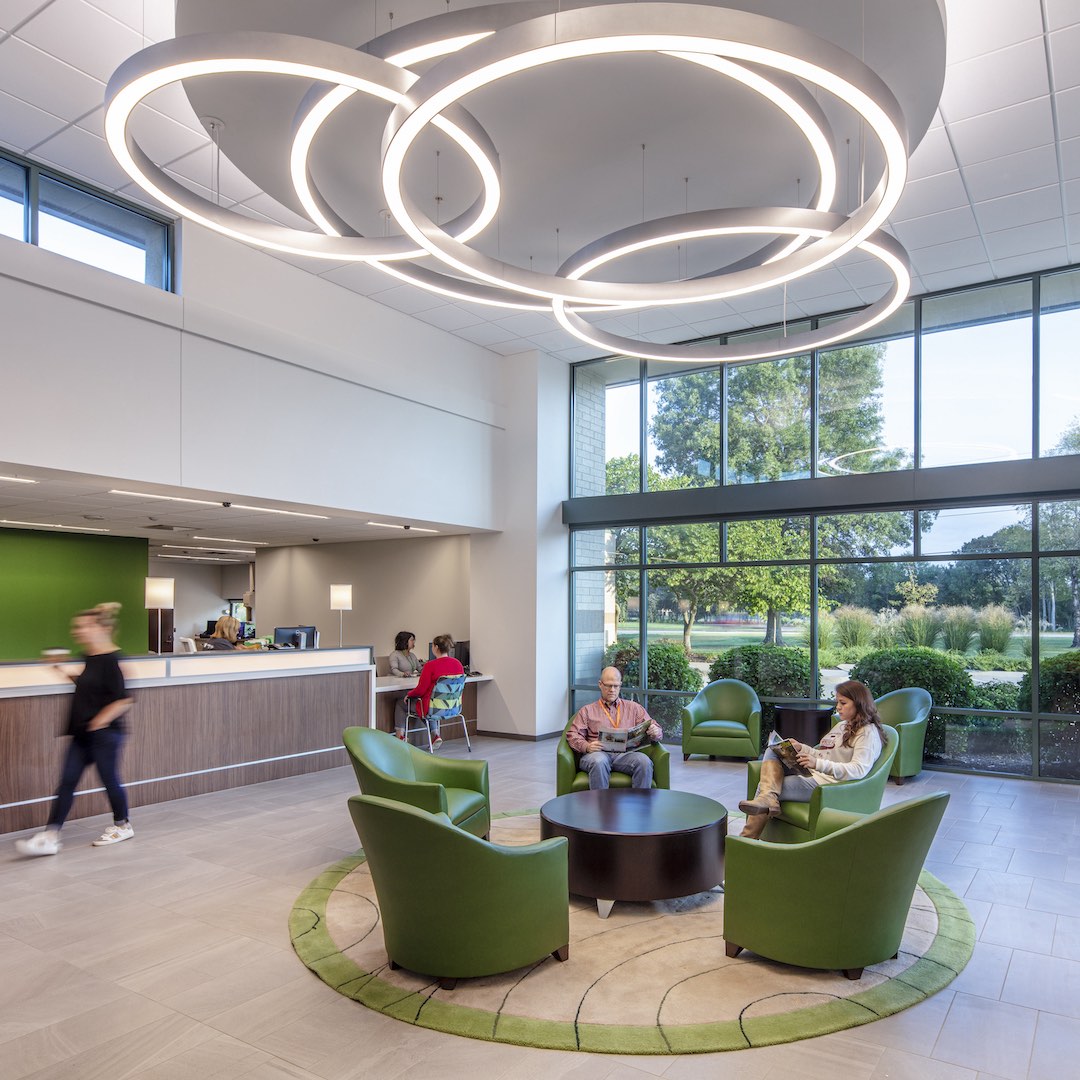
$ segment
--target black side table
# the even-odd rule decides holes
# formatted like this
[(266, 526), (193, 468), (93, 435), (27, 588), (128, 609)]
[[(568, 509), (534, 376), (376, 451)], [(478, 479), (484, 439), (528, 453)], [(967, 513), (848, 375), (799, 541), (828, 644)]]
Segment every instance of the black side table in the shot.
[(832, 707), (824, 707), (808, 704), (795, 704), (775, 707), (775, 727), (780, 735), (812, 746), (817, 745), (831, 727)]

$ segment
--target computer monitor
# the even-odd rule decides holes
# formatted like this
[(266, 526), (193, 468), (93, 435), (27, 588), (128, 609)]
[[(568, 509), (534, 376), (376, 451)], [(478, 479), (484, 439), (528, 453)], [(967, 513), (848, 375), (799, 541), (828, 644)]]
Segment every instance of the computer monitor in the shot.
[[(459, 660), (466, 672), (470, 671), (470, 644), (468, 640), (463, 641), (456, 641), (451, 654)], [(429, 642), (428, 660), (436, 659), (433, 646), (433, 642)]]
[(318, 632), (316, 626), (293, 626), (289, 627), (277, 627), (274, 631), (274, 645), (293, 645), (294, 647), (311, 649), (318, 648)]

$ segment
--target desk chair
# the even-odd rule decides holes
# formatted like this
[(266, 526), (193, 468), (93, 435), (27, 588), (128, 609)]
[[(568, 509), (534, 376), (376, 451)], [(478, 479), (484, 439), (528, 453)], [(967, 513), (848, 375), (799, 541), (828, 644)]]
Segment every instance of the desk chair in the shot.
[(179, 645), (178, 652), (192, 654), (197, 651), (194, 639), (190, 637), (180, 636), (177, 639)]
[(448, 723), (461, 723), (469, 752), (472, 750), (466, 719), (462, 711), (462, 702), (466, 677), (463, 673), (439, 677), (433, 688), (428, 710), (425, 716), (421, 717), (415, 710), (418, 698), (405, 698), (406, 718), (405, 740), (408, 741), (411, 733), (423, 731), (427, 736), (429, 752), (433, 752), (430, 728), (427, 723), (428, 719), (437, 719), (441, 727)]

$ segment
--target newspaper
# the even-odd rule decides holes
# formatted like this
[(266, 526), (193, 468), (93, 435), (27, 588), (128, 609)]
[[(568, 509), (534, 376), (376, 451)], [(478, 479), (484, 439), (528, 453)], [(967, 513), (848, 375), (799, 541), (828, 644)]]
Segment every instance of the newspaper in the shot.
[(651, 721), (647, 718), (636, 726), (628, 729), (600, 729), (598, 735), (602, 750), (611, 753), (616, 754), (637, 749), (649, 741), (648, 734)]
[(811, 772), (799, 762), (797, 757), (798, 751), (790, 739), (783, 739), (775, 731), (770, 734), (769, 743), (769, 748), (773, 750), (780, 759), (784, 766), (786, 772), (805, 777), (811, 776)]

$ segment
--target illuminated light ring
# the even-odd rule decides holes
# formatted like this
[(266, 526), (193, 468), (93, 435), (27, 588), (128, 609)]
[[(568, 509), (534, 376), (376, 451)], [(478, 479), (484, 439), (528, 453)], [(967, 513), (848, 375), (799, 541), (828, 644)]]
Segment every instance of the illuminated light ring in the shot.
[[(812, 207), (823, 210), (831, 206), (837, 187), (836, 154), (827, 117), (812, 95), (795, 79), (771, 82), (758, 72), (718, 57), (671, 53), (672, 57), (704, 66), (741, 83), (770, 100), (793, 121), (806, 138), (817, 161), (820, 180)], [(349, 225), (332, 209), (310, 175), (307, 158), (319, 129), (353, 92), (342, 86), (326, 92), (314, 86), (302, 102), (294, 122), (294, 139), (290, 155), (290, 169), (296, 193), (312, 221), (328, 235), (355, 235)], [(503, 4), (493, 9), (472, 9), (452, 14), (453, 21), (467, 24), (470, 33), (427, 41), (414, 23), (408, 49), (391, 53), (391, 43), (380, 38), (368, 45), (372, 52), (396, 66), (447, 55), (495, 33), (494, 27), (515, 16)], [(386, 263), (372, 262), (375, 267), (405, 281), (444, 296), (508, 309), (548, 311), (548, 304), (510, 290), (437, 273), (429, 269), (390, 267)], [(754, 266), (782, 258), (802, 245), (806, 238), (798, 236), (787, 244), (770, 245), (738, 263), (711, 272), (715, 274), (729, 273), (743, 264)], [(448, 16), (434, 16), (424, 24), (440, 24)], [(455, 233), (456, 220), (445, 225), (446, 232)], [(617, 305), (604, 305), (594, 310), (610, 310)], [(394, 42), (400, 42), (401, 35), (395, 31)], [(514, 21), (524, 21), (524, 13)]]
[[(882, 225), (901, 196), (907, 173), (907, 143), (904, 117), (890, 90), (869, 68), (845, 51), (805, 31), (759, 15), (705, 6), (646, 3), (579, 9), (519, 23), (440, 61), (420, 79), (389, 119), (383, 142), (383, 185), (389, 208), (402, 228), (426, 250), (457, 271), (497, 286), (575, 303), (656, 306), (715, 299), (774, 286), (820, 269), (853, 249)], [(479, 254), (441, 231), (402, 189), (404, 158), (426, 124), (467, 94), (497, 79), (560, 59), (618, 53), (659, 51), (716, 54), (780, 70), (818, 85), (846, 101), (866, 121), (881, 143), (887, 167), (873, 194), (836, 231), (768, 267), (748, 268), (722, 279), (715, 274), (686, 281), (648, 284), (568, 280), (519, 268)], [(671, 26), (685, 24), (683, 33), (671, 33)]]
[[(881, 231), (857, 246), (882, 261), (894, 275), (893, 288), (882, 298), (857, 313), (814, 330), (796, 334), (725, 345), (705, 344), (694, 346), (645, 343), (594, 328), (557, 297), (552, 302), (553, 313), (562, 327), (581, 341), (605, 351), (658, 361), (729, 362), (792, 355), (831, 345), (865, 331), (888, 317), (905, 301), (910, 287), (910, 271), (905, 250), (893, 237)], [(792, 208), (741, 208), (698, 212), (654, 220), (622, 230), (572, 256), (560, 269), (570, 275), (581, 275), (637, 250), (696, 238), (764, 233), (785, 235), (826, 236), (844, 220), (844, 215)], [(773, 217), (773, 222), (761, 223), (762, 215)]]
[[(225, 34), (201, 34), (157, 43), (131, 56), (113, 74), (106, 91), (105, 136), (112, 152), (121, 167), (139, 186), (180, 215), (230, 237), (271, 250), (345, 262), (424, 255), (422, 250), (410, 251), (406, 238), (377, 239), (329, 236), (253, 220), (197, 195), (169, 176), (144, 153), (127, 128), (134, 108), (152, 91), (182, 79), (221, 73), (259, 73), (280, 74), (342, 85), (398, 105), (418, 76), (370, 55), (327, 42), (285, 34), (243, 31)], [(485, 131), (463, 110), (454, 109), (432, 122), (464, 150), (480, 174), (484, 193), (459, 221), (468, 219), (466, 235), (474, 236), (493, 219), (499, 205), (500, 183), (497, 155)]]

